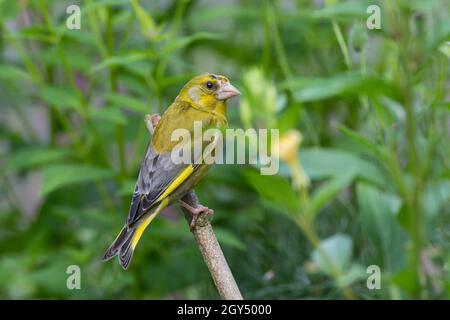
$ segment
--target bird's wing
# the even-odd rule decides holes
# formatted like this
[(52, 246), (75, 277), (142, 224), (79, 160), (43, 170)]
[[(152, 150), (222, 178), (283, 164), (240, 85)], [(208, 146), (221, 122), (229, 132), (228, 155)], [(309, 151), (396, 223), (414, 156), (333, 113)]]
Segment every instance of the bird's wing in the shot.
[(141, 164), (139, 175), (131, 203), (129, 214), (127, 220), (127, 225), (129, 226), (134, 224), (152, 208), (163, 200), (169, 195), (189, 177), (194, 171), (195, 166), (188, 164), (176, 164), (172, 161), (170, 152), (160, 154), (156, 153), (149, 143), (145, 157)]

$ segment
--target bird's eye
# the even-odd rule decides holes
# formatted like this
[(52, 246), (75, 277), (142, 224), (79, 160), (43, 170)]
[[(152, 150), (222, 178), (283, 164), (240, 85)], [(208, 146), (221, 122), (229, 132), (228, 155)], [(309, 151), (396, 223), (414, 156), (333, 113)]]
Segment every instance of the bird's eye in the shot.
[(212, 89), (213, 87), (213, 83), (210, 81), (209, 80), (206, 84), (206, 86), (208, 89)]

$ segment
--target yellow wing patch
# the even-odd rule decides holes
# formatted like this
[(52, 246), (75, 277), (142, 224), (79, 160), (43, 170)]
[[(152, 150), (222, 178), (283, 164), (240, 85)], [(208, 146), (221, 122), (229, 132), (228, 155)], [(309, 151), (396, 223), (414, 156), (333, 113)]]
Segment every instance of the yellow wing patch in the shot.
[(153, 213), (152, 213), (137, 227), (133, 237), (131, 245), (133, 250), (134, 250), (142, 235), (146, 228), (159, 213), (162, 209), (166, 207), (168, 203), (166, 198), (184, 182), (194, 171), (194, 166), (190, 165), (180, 173), (172, 182), (156, 201), (156, 203), (162, 201)]
[(163, 201), (156, 209), (156, 210), (147, 217), (145, 219), (136, 229), (134, 235), (133, 233), (133, 237), (131, 245), (132, 249), (134, 250), (141, 237), (143, 233), (147, 227), (153, 220), (167, 205), (167, 201)]
[(195, 168), (191, 164), (178, 175), (161, 195), (155, 202), (158, 202), (164, 199), (169, 195), (177, 188), (193, 173), (194, 169)]
[(132, 249), (134, 250), (142, 235), (148, 225), (149, 225), (156, 215), (154, 214), (152, 214), (148, 216), (150, 217), (145, 218), (145, 219), (139, 227), (138, 226), (133, 237), (131, 245)]

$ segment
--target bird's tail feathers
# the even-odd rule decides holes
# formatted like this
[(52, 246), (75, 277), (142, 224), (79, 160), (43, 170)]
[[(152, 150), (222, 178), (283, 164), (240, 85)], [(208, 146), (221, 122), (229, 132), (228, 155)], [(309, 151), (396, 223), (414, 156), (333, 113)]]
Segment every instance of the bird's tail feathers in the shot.
[(107, 261), (114, 257), (114, 256), (118, 256), (119, 260), (119, 264), (125, 269), (127, 269), (130, 263), (135, 249), (144, 231), (161, 210), (163, 206), (160, 206), (152, 213), (143, 218), (139, 224), (130, 226), (129, 225), (125, 225), (117, 237), (104, 254), (101, 261)]
[[(104, 254), (101, 261), (107, 261), (118, 255), (120, 264), (125, 270), (128, 266), (132, 256), (131, 243), (132, 239), (135, 233), (136, 228), (129, 228), (126, 224), (122, 229), (119, 234)], [(128, 263), (121, 263), (124, 262), (128, 261)], [(127, 259), (124, 258), (127, 257)]]

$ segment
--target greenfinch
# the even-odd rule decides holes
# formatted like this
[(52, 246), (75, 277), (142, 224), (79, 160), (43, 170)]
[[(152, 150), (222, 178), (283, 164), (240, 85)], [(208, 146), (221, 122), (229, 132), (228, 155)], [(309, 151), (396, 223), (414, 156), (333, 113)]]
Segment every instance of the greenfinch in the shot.
[(104, 254), (102, 260), (106, 261), (118, 255), (119, 263), (124, 269), (128, 268), (137, 245), (144, 231), (152, 221), (163, 209), (177, 201), (193, 214), (209, 210), (207, 207), (195, 208), (180, 200), (201, 180), (211, 165), (200, 163), (193, 158), (191, 163), (175, 164), (170, 155), (178, 141), (172, 141), (171, 137), (174, 130), (182, 128), (192, 132), (194, 128), (194, 122), (201, 121), (202, 125), (212, 127), (225, 127), (227, 123), (227, 110), (226, 101), (230, 98), (240, 94), (225, 76), (210, 74), (204, 74), (193, 78), (183, 87), (174, 101), (161, 117), (154, 130), (152, 138), (140, 167), (139, 174), (132, 198), (128, 216), (124, 226), (117, 237)]

